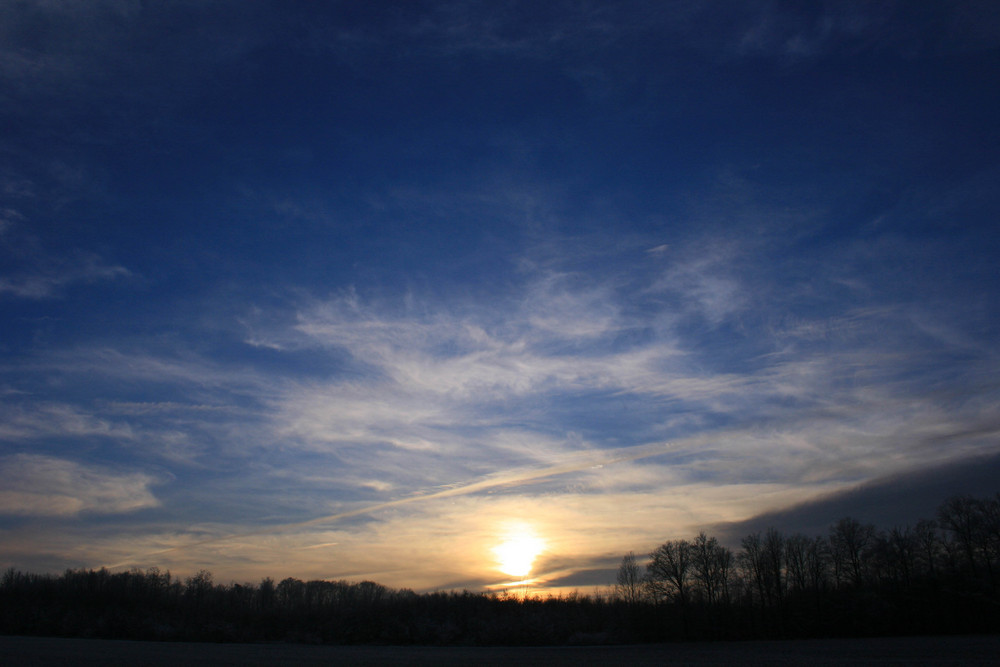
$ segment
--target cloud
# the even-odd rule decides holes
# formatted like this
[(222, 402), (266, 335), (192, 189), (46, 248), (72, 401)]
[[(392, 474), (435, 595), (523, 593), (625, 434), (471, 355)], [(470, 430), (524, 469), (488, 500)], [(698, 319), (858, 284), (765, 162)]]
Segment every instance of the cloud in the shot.
[(771, 527), (787, 532), (802, 532), (808, 535), (826, 535), (834, 522), (843, 517), (850, 516), (884, 529), (914, 524), (921, 519), (935, 519), (938, 507), (948, 496), (967, 494), (983, 497), (997, 493), (996, 481), (1000, 472), (1000, 456), (994, 453), (969, 457), (901, 473), (878, 477), (862, 484), (820, 496), (809, 501), (762, 513), (737, 522), (716, 524), (710, 528), (722, 539), (733, 545), (744, 535)]
[[(736, 250), (733, 243), (717, 240), (704, 243), (707, 247), (688, 252), (677, 259), (672, 259), (658, 280), (647, 288), (650, 293), (656, 295), (669, 295), (677, 300), (678, 310), (703, 318), (712, 326), (717, 326), (737, 315), (749, 305), (746, 293), (734, 270)], [(651, 251), (657, 254), (669, 255), (658, 248)]]
[[(477, 466), (501, 466), (533, 451), (539, 457), (571, 447), (564, 436), (575, 427), (556, 415), (556, 410), (575, 410), (569, 397), (600, 392), (654, 393), (664, 391), (655, 378), (654, 368), (674, 352), (660, 343), (647, 347), (614, 349), (619, 326), (610, 297), (549, 290), (547, 286), (530, 292), (506, 318), (496, 311), (472, 309), (453, 314), (443, 311), (418, 317), (388, 313), (351, 296), (323, 303), (300, 313), (294, 332), (306, 336), (297, 343), (349, 355), (358, 371), (320, 381), (289, 383), (275, 402), (277, 434), (282, 443), (353, 456), (361, 455), (358, 444), (389, 445), (409, 452), (416, 470), (428, 465), (415, 463), (421, 455), (449, 456), (438, 464), (438, 477), (464, 478)], [(607, 349), (603, 352), (583, 351), (581, 345), (596, 341)], [(397, 455), (378, 450), (382, 461)], [(544, 319), (557, 312), (563, 318)]]
[(85, 284), (131, 276), (132, 272), (122, 266), (105, 263), (100, 257), (90, 254), (79, 254), (74, 257), (66, 259), (50, 257), (43, 261), (42, 266), (16, 275), (0, 276), (0, 297), (6, 295), (27, 299), (45, 299), (60, 296), (65, 289), (74, 284)]
[[(0, 299), (7, 297), (36, 300), (60, 297), (72, 286), (132, 277), (133, 273), (126, 267), (106, 261), (100, 254), (77, 248), (69, 251), (56, 251), (38, 237), (37, 230), (32, 228), (32, 214), (10, 208), (0, 209)], [(65, 192), (75, 191), (73, 197), (79, 196), (80, 183), (59, 183), (49, 193), (50, 199), (59, 199)], [(10, 186), (10, 179), (4, 179), (3, 189), (14, 188), (16, 197), (33, 198), (30, 182), (26, 180), (19, 186)], [(84, 181), (85, 177), (74, 173), (71, 180)], [(58, 208), (58, 204), (48, 201), (47, 205)]]
[[(19, 178), (11, 174), (0, 175), (0, 188), (14, 200), (19, 200), (16, 208), (0, 209), (0, 300), (48, 300), (66, 297), (75, 287), (135, 278), (136, 274), (128, 268), (105, 257), (106, 243), (98, 252), (75, 244), (77, 230), (72, 222), (75, 205), (85, 201), (87, 208), (99, 207), (105, 203), (106, 194), (99, 174), (100, 170), (75, 158), (68, 161), (53, 156), (35, 165), (36, 156), (20, 156), (19, 171), (32, 174), (32, 178)], [(22, 149), (11, 145), (8, 149), (16, 154)]]
[(29, 454), (16, 454), (0, 459), (0, 478), (2, 485), (0, 492), (0, 514), (23, 516), (75, 516), (82, 513), (117, 514), (158, 506), (159, 502), (149, 489), (157, 481), (154, 477), (140, 473), (118, 473), (101, 467), (86, 465), (60, 458)]
[[(64, 101), (96, 96), (103, 97), (124, 92), (115, 90), (122, 82), (117, 77), (125, 76), (127, 82), (155, 95), (158, 102), (166, 99), (165, 90), (175, 95), (182, 89), (172, 85), (172, 75), (204, 76), (206, 64), (216, 65), (240, 57), (268, 33), (254, 22), (263, 3), (250, 1), (218, 2), (208, 6), (198, 3), (183, 2), (161, 7), (128, 0), (95, 0), (88, 2), (34, 0), (0, 6), (0, 33), (3, 43), (0, 75), (10, 86), (8, 93), (20, 95), (24, 98), (57, 96)], [(142, 75), (155, 66), (166, 78), (151, 85)], [(176, 30), (177, 21), (199, 21), (196, 30)], [(198, 59), (191, 59), (195, 39), (199, 42)], [(133, 95), (125, 93), (117, 101), (135, 102)], [(201, 29), (212, 32), (213, 40), (204, 40)], [(126, 53), (130, 56), (129, 62), (116, 62)]]
[(7, 405), (0, 408), (3, 419), (0, 429), (0, 438), (13, 441), (57, 436), (69, 438), (88, 437), (104, 437), (125, 440), (132, 440), (135, 434), (128, 425), (97, 417), (74, 405), (55, 403), (36, 403), (29, 405)]
[(903, 1), (872, 3), (819, 2), (796, 8), (765, 2), (744, 4), (741, 20), (733, 25), (738, 53), (777, 56), (795, 59), (812, 59), (833, 54), (853, 54), (864, 51), (887, 52), (908, 56), (991, 49), (1000, 44), (1000, 13), (987, 4), (973, 0), (929, 9)]
[[(99, 377), (134, 382), (150, 382), (161, 386), (183, 388), (186, 393), (184, 405), (233, 405), (227, 401), (223, 403), (213, 402), (211, 397), (224, 397), (231, 400), (235, 395), (256, 397), (274, 384), (274, 380), (246, 366), (230, 366), (198, 354), (189, 344), (175, 345), (168, 343), (162, 345), (147, 345), (137, 349), (129, 345), (83, 346), (53, 350), (46, 354), (27, 358), (14, 367), (28, 373), (47, 372), (78, 379), (82, 377)], [(169, 405), (171, 401), (158, 401), (163, 408)], [(197, 397), (205, 397), (210, 400), (198, 401)]]
[[(383, 288), (371, 284), (318, 296), (298, 286), (276, 291), (288, 299), (239, 304), (201, 301), (191, 332), (135, 342), (110, 338), (24, 355), (1, 368), (9, 385), (47, 398), (31, 410), (7, 406), (0, 434), (19, 443), (45, 439), (46, 452), (67, 457), (71, 437), (127, 449), (130, 456), (184, 469), (186, 481), (170, 485), (155, 499), (171, 506), (175, 520), (130, 526), (117, 538), (82, 544), (48, 543), (68, 565), (135, 564), (193, 572), (207, 565), (230, 576), (356, 577), (428, 589), (456, 582), (484, 588), (504, 581), (488, 572), (493, 526), (512, 516), (539, 522), (550, 545), (535, 574), (540, 588), (593, 580), (630, 548), (641, 553), (672, 537), (687, 537), (714, 523), (731, 522), (845, 489), (886, 473), (898, 473), (995, 448), (996, 390), (988, 380), (996, 358), (959, 309), (894, 299), (877, 277), (844, 290), (851, 298), (825, 300), (822, 308), (802, 308), (817, 293), (858, 274), (847, 266), (871, 261), (865, 248), (852, 246), (794, 260), (809, 267), (802, 283), (784, 254), (823, 225), (803, 207), (806, 231), (753, 198), (753, 184), (733, 179), (721, 204), (688, 211), (692, 225), (739, 210), (742, 222), (724, 234), (710, 224), (703, 234), (663, 236), (659, 229), (621, 241), (597, 232), (566, 236), (538, 224), (524, 253), (506, 259), (517, 271), (485, 293)], [(74, 494), (47, 505), (21, 488), (7, 500), (11, 514), (97, 512)], [(676, 444), (636, 461), (617, 459), (639, 443)], [(907, 258), (912, 248), (900, 243), (895, 257)]]
[[(507, 526), (513, 521), (527, 525), (546, 545), (532, 575), (536, 590), (555, 590), (572, 571), (618, 561), (624, 551), (647, 552), (666, 539), (688, 537), (707, 523), (738, 520), (812, 496), (791, 484), (722, 485), (678, 483), (640, 494), (634, 491), (593, 493), (579, 486), (601, 478), (626, 461), (598, 467), (571, 466), (537, 471), (527, 477), (515, 472), (394, 503), (360, 504), (356, 511), (295, 524), (284, 524), (243, 532), (234, 531), (232, 525), (201, 523), (172, 527), (151, 525), (130, 539), (110, 538), (89, 547), (106, 557), (97, 562), (110, 566), (168, 567), (175, 571), (195, 571), (205, 563), (216, 563), (232, 578), (259, 576), (261, 568), (273, 577), (373, 579), (389, 585), (431, 590), (460, 583), (479, 590), (510, 580), (496, 568), (492, 550), (505, 538)], [(535, 489), (529, 482), (547, 474), (560, 481), (560, 486)], [(653, 466), (664, 479), (671, 479), (669, 468)], [(369, 516), (357, 522), (361, 512)]]
[(0, 241), (7, 235), (17, 222), (23, 220), (23, 216), (17, 210), (9, 208), (0, 209)]
[(637, 21), (631, 15), (644, 8), (637, 6), (623, 16), (608, 11), (599, 3), (564, 3), (535, 7), (527, 21), (522, 8), (513, 2), (484, 3), (460, 0), (437, 3), (429, 7), (398, 7), (370, 18), (369, 26), (348, 31), (339, 26), (333, 31), (320, 27), (318, 39), (329, 46), (340, 49), (367, 47), (382, 45), (386, 35), (445, 57), (536, 57), (551, 56), (553, 52), (569, 51), (573, 53), (588, 52), (621, 40), (622, 29)]
[[(542, 457), (577, 447), (568, 434), (585, 429), (585, 440), (598, 448), (709, 432), (726, 444), (702, 454), (706, 462), (697, 473), (729, 478), (851, 483), (882, 471), (926, 464), (940, 457), (923, 431), (955, 432), (955, 423), (990, 424), (991, 416), (970, 391), (958, 390), (947, 412), (937, 409), (931, 386), (964, 386), (970, 368), (964, 361), (948, 367), (920, 336), (922, 331), (963, 330), (959, 323), (935, 329), (942, 315), (922, 305), (911, 310), (877, 300), (812, 313), (796, 308), (798, 296), (765, 270), (746, 267), (768, 265), (782, 248), (735, 235), (724, 243), (676, 241), (668, 252), (655, 252), (648, 260), (665, 268), (637, 273), (650, 282), (630, 284), (576, 278), (566, 258), (558, 271), (550, 263), (527, 274), (523, 285), (488, 307), (453, 301), (446, 306), (415, 298), (401, 306), (363, 299), (354, 292), (300, 309), (292, 329), (268, 335), (281, 344), (332, 351), (353, 358), (357, 372), (310, 383), (289, 383), (274, 402), (276, 431), (284, 441), (377, 464), (374, 458), (359, 459), (365, 442), (403, 468), (420, 469), (419, 457), (433, 452), (437, 475), (459, 480), (490, 460), (500, 466), (516, 462), (499, 444), (514, 435)], [(842, 257), (831, 257), (813, 267), (816, 281), (835, 274)], [(726, 335), (724, 348), (714, 345), (712, 328), (736, 328), (740, 336)], [(983, 439), (957, 438), (953, 447), (988, 447)], [(613, 266), (590, 262), (597, 276), (613, 275)], [(986, 349), (968, 343), (969, 354), (987, 354)], [(386, 447), (410, 451), (388, 456)], [(406, 477), (420, 487), (428, 478)]]

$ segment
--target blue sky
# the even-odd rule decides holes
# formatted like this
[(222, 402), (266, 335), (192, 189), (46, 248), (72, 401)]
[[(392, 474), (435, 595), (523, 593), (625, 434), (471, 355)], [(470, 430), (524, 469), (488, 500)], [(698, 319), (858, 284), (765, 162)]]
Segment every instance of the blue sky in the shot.
[(532, 535), (541, 547), (530, 576), (538, 590), (607, 583), (620, 556), (714, 525), (731, 525), (907, 475), (930, 480), (936, 468), (975, 467), (1000, 451), (1000, 270), (1000, 12), (993, 3), (571, 2), (167, 2), (40, 0), (3, 4), (0, 22), (0, 564), (42, 572), (75, 567), (160, 567), (183, 575), (209, 568), (221, 581), (277, 577), (368, 579), (418, 589), (503, 586), (496, 545), (512, 534)]

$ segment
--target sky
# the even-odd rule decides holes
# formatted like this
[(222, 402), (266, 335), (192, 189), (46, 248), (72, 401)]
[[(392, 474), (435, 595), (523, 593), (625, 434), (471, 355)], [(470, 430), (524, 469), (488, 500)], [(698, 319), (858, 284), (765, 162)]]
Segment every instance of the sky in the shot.
[(184, 577), (206, 568), (221, 582), (275, 578), (371, 580), (416, 591), (520, 587), (543, 592), (612, 584), (620, 557), (715, 526), (749, 526), (757, 516), (780, 523), (805, 506), (817, 531), (851, 508), (862, 518), (896, 488), (890, 520), (914, 521), (950, 493), (969, 491), (970, 474), (1000, 467), (1000, 6), (993, 2), (565, 1), (344, 2), (23, 0), (0, 3), (0, 567), (57, 573), (67, 568), (159, 568)]

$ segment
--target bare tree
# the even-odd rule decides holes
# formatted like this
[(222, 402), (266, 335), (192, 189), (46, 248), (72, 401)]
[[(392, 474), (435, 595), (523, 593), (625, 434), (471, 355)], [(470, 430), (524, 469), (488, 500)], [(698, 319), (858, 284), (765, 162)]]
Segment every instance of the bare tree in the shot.
[(893, 527), (885, 537), (886, 554), (891, 578), (908, 586), (915, 568), (917, 545), (917, 539), (912, 529), (908, 526), (903, 528)]
[(866, 561), (876, 536), (876, 528), (870, 524), (861, 524), (857, 519), (846, 517), (836, 521), (831, 531), (830, 542), (834, 560), (835, 574), (839, 582), (847, 577), (855, 586), (860, 586), (864, 581), (866, 569)]
[(783, 534), (771, 526), (765, 533), (763, 545), (763, 557), (765, 578), (769, 589), (773, 598), (780, 602), (784, 597), (786, 581), (784, 564), (785, 560), (785, 539)]
[(785, 543), (785, 556), (788, 587), (800, 591), (808, 589), (808, 555), (812, 540), (799, 532), (786, 538)]
[(827, 540), (821, 536), (816, 536), (808, 547), (806, 554), (806, 564), (810, 589), (814, 591), (821, 591), (828, 585), (830, 550)]
[(647, 565), (647, 585), (655, 599), (673, 599), (684, 605), (688, 603), (690, 595), (692, 555), (692, 544), (686, 540), (667, 541), (650, 554), (651, 561)]
[(729, 549), (719, 544), (715, 537), (709, 537), (702, 531), (695, 539), (692, 545), (692, 561), (693, 575), (699, 591), (707, 603), (712, 604), (727, 600), (729, 595), (728, 584), (731, 570), (732, 554)]
[(982, 510), (982, 545), (990, 578), (991, 585), (996, 586), (997, 565), (1000, 564), (1000, 491), (992, 498), (983, 499), (981, 506)]
[(969, 496), (956, 496), (948, 499), (939, 509), (939, 519), (942, 527), (952, 533), (953, 540), (964, 554), (968, 563), (969, 570), (974, 577), (983, 574), (988, 582), (995, 587), (996, 581), (995, 576), (997, 563), (1000, 558), (1000, 493), (994, 498), (976, 498)]
[(977, 545), (979, 541), (977, 534), (981, 531), (980, 500), (969, 496), (955, 496), (946, 500), (939, 509), (940, 526), (952, 534), (952, 540), (960, 549), (965, 556), (970, 571), (974, 576), (978, 573), (977, 560)]
[(766, 584), (766, 580), (762, 541), (760, 533), (755, 533), (745, 536), (741, 541), (741, 550), (738, 556), (738, 561), (745, 577), (749, 582), (751, 591), (756, 590), (760, 604), (766, 604), (770, 602)]
[(643, 579), (641, 570), (634, 553), (630, 551), (623, 558), (618, 570), (615, 589), (617, 596), (631, 606), (641, 601)]
[(920, 519), (915, 526), (914, 531), (915, 548), (918, 554), (917, 562), (921, 565), (924, 573), (931, 577), (935, 577), (937, 573), (937, 564), (941, 557), (943, 548), (942, 541), (938, 531), (938, 525), (934, 520), (926, 519)]
[(730, 587), (730, 583), (733, 577), (733, 569), (734, 557), (733, 553), (729, 548), (718, 544), (715, 548), (716, 572), (719, 587), (718, 589), (719, 598), (723, 603), (727, 604), (731, 601)]

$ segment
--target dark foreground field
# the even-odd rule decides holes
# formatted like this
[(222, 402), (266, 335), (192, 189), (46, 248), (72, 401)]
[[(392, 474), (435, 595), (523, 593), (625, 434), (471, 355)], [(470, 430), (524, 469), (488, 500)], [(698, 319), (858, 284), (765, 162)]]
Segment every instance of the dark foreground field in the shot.
[(780, 665), (956, 665), (1000, 665), (1000, 636), (890, 638), (842, 640), (807, 640), (593, 647), (483, 648), (441, 647), (315, 646), (279, 644), (234, 644), (174, 643), (0, 636), (0, 664), (13, 666), (30, 665), (184, 665), (188, 667), (202, 665), (502, 665), (584, 665), (738, 665), (745, 667)]

